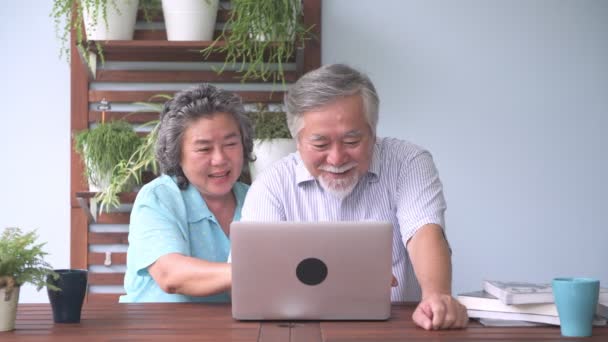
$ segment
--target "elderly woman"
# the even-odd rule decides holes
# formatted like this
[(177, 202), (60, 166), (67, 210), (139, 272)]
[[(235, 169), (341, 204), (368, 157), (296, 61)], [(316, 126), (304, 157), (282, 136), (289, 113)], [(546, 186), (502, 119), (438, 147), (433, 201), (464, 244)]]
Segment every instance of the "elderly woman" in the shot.
[(252, 143), (252, 127), (246, 115), (240, 98), (236, 95), (207, 84), (177, 93), (175, 97), (165, 104), (160, 123), (156, 152), (156, 157), (161, 169), (162, 175), (142, 188), (138, 194), (132, 210), (129, 231), (129, 243), (125, 281), (126, 294), (120, 298), (120, 302), (175, 302), (198, 301), (228, 301), (227, 291), (231, 288), (231, 273), (230, 264), (226, 263), (230, 247), (230, 225), (233, 220), (239, 220), (242, 205), (248, 186), (238, 181), (247, 162), (251, 161)]

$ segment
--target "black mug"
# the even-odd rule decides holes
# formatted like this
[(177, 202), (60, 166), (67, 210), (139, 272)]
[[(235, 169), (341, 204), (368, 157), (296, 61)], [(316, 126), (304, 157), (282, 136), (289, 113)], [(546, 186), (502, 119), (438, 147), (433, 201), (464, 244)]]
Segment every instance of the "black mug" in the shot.
[(51, 276), (47, 276), (47, 282), (58, 287), (61, 291), (56, 291), (52, 290), (47, 287), (48, 296), (51, 304), (53, 315), (53, 319), (55, 323), (80, 323), (81, 311), (87, 287), (87, 270), (79, 269), (60, 269), (55, 271), (59, 276), (56, 280)]

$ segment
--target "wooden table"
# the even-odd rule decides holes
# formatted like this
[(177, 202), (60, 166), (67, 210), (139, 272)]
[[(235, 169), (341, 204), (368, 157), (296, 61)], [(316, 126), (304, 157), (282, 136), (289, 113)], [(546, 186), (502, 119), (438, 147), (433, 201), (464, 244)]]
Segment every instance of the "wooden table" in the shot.
[[(182, 304), (85, 304), (81, 322), (77, 324), (53, 324), (50, 304), (19, 304), (15, 331), (0, 333), (0, 341), (137, 341), (305, 341), (456, 341), (471, 340), (514, 341), (521, 340), (544, 341), (576, 341), (571, 338), (562, 338), (558, 327), (500, 328), (496, 327), (484, 327), (472, 321), (467, 329), (460, 330), (426, 331), (415, 326), (411, 320), (414, 304), (393, 305), (391, 320), (385, 321), (342, 321), (320, 322), (241, 322), (232, 319), (230, 306), (226, 304), (202, 304), (184, 303)], [(585, 341), (608, 341), (608, 327), (595, 327), (591, 338), (579, 339)]]

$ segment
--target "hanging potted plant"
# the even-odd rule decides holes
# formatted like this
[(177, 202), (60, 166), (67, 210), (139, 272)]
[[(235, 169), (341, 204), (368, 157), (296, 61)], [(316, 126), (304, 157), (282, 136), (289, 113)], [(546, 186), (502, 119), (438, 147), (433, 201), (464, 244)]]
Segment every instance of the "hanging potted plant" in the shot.
[(260, 104), (256, 110), (248, 113), (253, 125), (255, 138), (253, 152), (256, 160), (250, 164), (250, 171), (252, 180), (266, 168), (279, 159), (291, 153), (296, 151), (296, 144), (290, 133), (287, 124), (285, 113), (281, 111), (269, 111), (268, 108)]
[(128, 158), (122, 160), (114, 166), (109, 175), (108, 184), (96, 194), (95, 199), (100, 205), (100, 211), (106, 209), (118, 207), (120, 205), (119, 194), (129, 188), (130, 184), (142, 184), (144, 180), (142, 176), (144, 172), (148, 171), (155, 175), (158, 173), (158, 166), (155, 156), (155, 145), (157, 137), (159, 125), (159, 120), (154, 120), (144, 125), (153, 127), (152, 129), (139, 146), (133, 152)]
[(36, 286), (39, 291), (44, 285), (54, 290), (58, 290), (55, 286), (51, 285), (46, 282), (47, 276), (51, 276), (56, 279), (58, 276), (44, 259), (47, 253), (42, 250), (44, 243), (36, 244), (37, 236), (34, 231), (23, 234), (19, 228), (5, 228), (0, 237), (0, 331), (5, 331), (14, 330), (15, 324), (16, 312), (20, 289), (20, 286), (26, 283), (30, 283)]
[[(84, 130), (75, 134), (74, 138), (75, 142), (75, 148), (82, 158), (85, 165), (85, 174), (88, 179), (90, 190), (94, 192), (102, 191), (108, 187), (113, 170), (116, 165), (129, 159), (132, 154), (137, 150), (142, 143), (142, 139), (137, 134), (128, 122), (121, 120), (117, 120), (105, 122), (102, 114), (102, 122), (92, 128)], [(135, 179), (131, 178), (124, 185), (121, 191), (126, 191), (135, 184)]]
[(303, 46), (304, 42), (311, 37), (310, 28), (306, 28), (302, 22), (302, 5), (301, 0), (255, 0), (231, 0), (230, 15), (227, 19), (221, 34), (210, 47), (201, 51), (206, 59), (213, 53), (217, 52), (226, 54), (224, 66), (217, 71), (221, 72), (228, 66), (237, 66), (238, 71), (243, 72), (242, 81), (250, 79), (285, 83), (284, 66), (294, 54), (298, 46)]
[[(75, 41), (77, 48), (82, 51), (86, 50), (86, 41), (95, 41), (100, 57), (103, 63), (103, 54), (99, 41), (112, 40), (132, 40), (133, 36), (137, 13), (139, 6), (139, 0), (53, 0), (53, 7), (50, 15), (54, 18), (56, 34), (61, 41), (60, 56), (65, 56), (69, 61), (70, 39), (70, 33), (73, 28), (76, 34)], [(147, 9), (146, 5), (150, 0), (142, 0), (143, 9)], [(88, 64), (92, 62), (87, 59)]]
[[(143, 128), (149, 128), (149, 133), (133, 151), (130, 155), (116, 163), (109, 174), (108, 183), (101, 191), (96, 194), (95, 199), (100, 205), (100, 211), (107, 209), (120, 206), (119, 194), (129, 188), (130, 184), (143, 184), (143, 172), (149, 172), (154, 175), (158, 174), (158, 166), (155, 156), (155, 147), (160, 120), (153, 120), (141, 126)], [(135, 103), (144, 107), (143, 111), (149, 111), (161, 113), (163, 108), (163, 103), (144, 102), (140, 102)], [(172, 96), (163, 94), (159, 94), (152, 97), (150, 100), (157, 99), (170, 100)]]

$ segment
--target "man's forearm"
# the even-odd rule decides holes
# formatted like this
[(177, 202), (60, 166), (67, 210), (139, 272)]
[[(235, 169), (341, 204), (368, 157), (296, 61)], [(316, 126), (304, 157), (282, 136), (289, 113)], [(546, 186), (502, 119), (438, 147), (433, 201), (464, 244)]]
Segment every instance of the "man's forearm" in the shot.
[(422, 297), (424, 298), (432, 294), (451, 294), (451, 284), (452, 278), (451, 257), (448, 245), (442, 230), (438, 225), (432, 224), (427, 224), (419, 229), (417, 233), (412, 237), (408, 243), (407, 248), (417, 278), (422, 290)]

